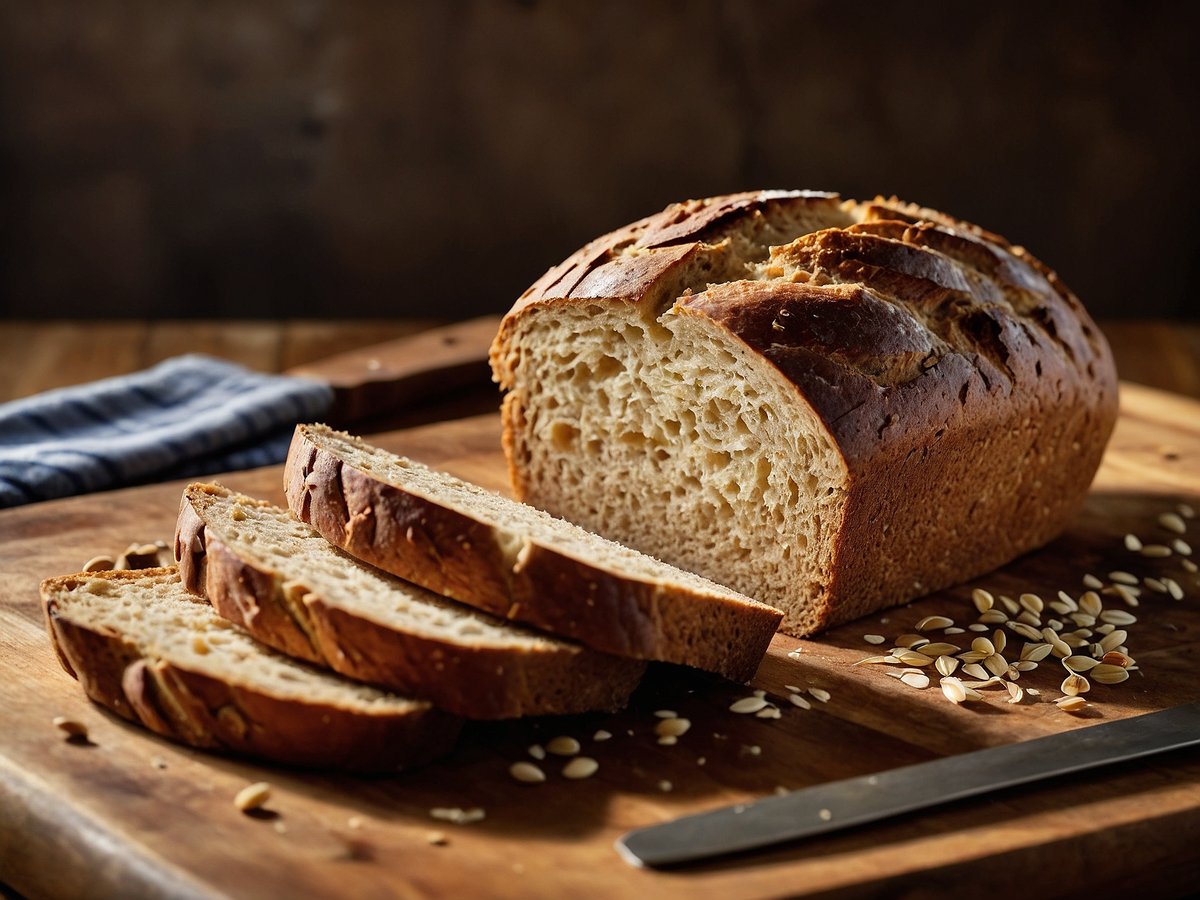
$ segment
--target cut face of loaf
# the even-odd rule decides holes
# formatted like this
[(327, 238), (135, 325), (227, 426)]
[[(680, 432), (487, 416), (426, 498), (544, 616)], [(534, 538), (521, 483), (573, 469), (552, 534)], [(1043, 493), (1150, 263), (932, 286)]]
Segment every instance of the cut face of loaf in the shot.
[(191, 484), (182, 497), (174, 550), (186, 588), (208, 597), (218, 611), (270, 646), (346, 675), (427, 699), (442, 709), (471, 718), (489, 719), (623, 708), (646, 666), (639, 661), (608, 655), (504, 621), (453, 602), (363, 564), (331, 546), (320, 534), (282, 509), (213, 484)]
[(461, 722), (424, 702), (407, 699), (318, 670), (264, 647), (186, 591), (173, 567), (147, 570), (90, 573), (49, 579), (40, 586), (49, 632), (64, 668), (80, 681), (90, 699), (164, 737), (190, 745), (298, 765), (373, 771), (393, 771), (429, 760), (451, 749)]
[(1046, 542), (1061, 531), (1086, 494), (1116, 417), (1116, 380), (1109, 348), (1077, 300), (1048, 269), (1020, 248), (971, 225), (893, 200), (857, 203), (826, 194), (766, 192), (682, 203), (591, 243), (531, 287), (504, 320), (491, 352), (495, 376), (506, 390), (503, 438), (517, 497), (783, 609), (783, 631), (799, 636), (976, 576)]
[(333, 544), (366, 561), (459, 601), (575, 639), (604, 652), (689, 665), (739, 680), (750, 679), (764, 655), (780, 618), (780, 612), (728, 589), (597, 536), (567, 522), (321, 425), (298, 425), (285, 469), (285, 490), (292, 513), (315, 528)]

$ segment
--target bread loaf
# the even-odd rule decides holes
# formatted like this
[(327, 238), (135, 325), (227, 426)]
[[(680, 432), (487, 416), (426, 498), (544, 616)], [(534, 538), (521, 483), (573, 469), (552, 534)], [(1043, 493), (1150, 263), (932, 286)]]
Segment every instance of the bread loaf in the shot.
[(516, 502), (324, 426), (299, 425), (285, 466), (285, 490), (292, 513), (318, 530), (330, 542), (369, 563), (462, 602), (565, 636), (607, 653), (690, 665), (742, 681), (754, 675), (780, 620), (779, 611)]
[(802, 635), (979, 575), (1056, 537), (1079, 507), (1116, 421), (1116, 378), (1110, 350), (1079, 302), (1055, 274), (1023, 249), (968, 223), (892, 199), (858, 202), (812, 192), (762, 192), (685, 202), (594, 241), (535, 282), (505, 318), (491, 351), (494, 375), (506, 391), (503, 435), (515, 494), (527, 502), (781, 608), (786, 633)]
[(164, 737), (196, 747), (234, 753), (297, 765), (371, 771), (392, 771), (425, 762), (451, 749), (462, 722), (422, 701), (402, 698), (310, 667), (262, 646), (184, 589), (173, 567), (146, 570), (96, 572), (48, 579), (40, 586), (49, 633), (64, 669), (79, 680), (88, 696), (111, 711)]
[(184, 586), (209, 598), (217, 611), (272, 647), (351, 677), (432, 701), (438, 707), (469, 718), (487, 719), (621, 709), (640, 679), (646, 664), (599, 652), (498, 619), (366, 566), (331, 546), (322, 536), (281, 509), (214, 484), (191, 484), (183, 491), (174, 548)]

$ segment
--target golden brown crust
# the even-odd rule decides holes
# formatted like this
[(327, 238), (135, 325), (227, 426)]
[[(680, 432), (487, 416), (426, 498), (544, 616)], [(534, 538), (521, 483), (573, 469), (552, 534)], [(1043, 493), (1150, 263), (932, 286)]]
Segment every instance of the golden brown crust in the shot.
[[(217, 611), (269, 646), (356, 679), (429, 700), (440, 708), (468, 718), (489, 719), (623, 709), (645, 670), (643, 663), (560, 642), (531, 641), (528, 647), (499, 648), (397, 630), (329, 603), (299, 579), (289, 582), (278, 572), (244, 558), (220, 539), (218, 530), (204, 526), (205, 496), (230, 493), (217, 485), (192, 484), (184, 492), (175, 542), (186, 588), (209, 599)], [(467, 567), (458, 569), (459, 578), (470, 581), (475, 574)]]
[(170, 569), (92, 573), (48, 579), (41, 587), (51, 641), (92, 700), (166, 738), (193, 746), (305, 767), (326, 767), (357, 771), (394, 771), (424, 763), (451, 750), (462, 722), (426, 704), (416, 703), (405, 712), (366, 713), (327, 703), (286, 699), (190, 670), (166, 660), (145, 656), (134, 642), (119, 634), (82, 625), (60, 610), (55, 593), (71, 590), (90, 579), (105, 578), (118, 583), (174, 572)]
[(464, 603), (574, 639), (606, 653), (686, 664), (744, 682), (753, 676), (779, 623), (779, 611), (715, 594), (705, 596), (685, 586), (634, 580), (526, 540), (514, 566), (504, 548), (510, 537), (494, 527), (363, 472), (313, 443), (305, 426), (297, 426), (285, 470), (285, 489), (292, 512), (335, 544), (360, 559)]
[[(845, 462), (850, 481), (829, 584), (818, 599), (824, 625), (839, 622), (980, 574), (1050, 540), (1063, 529), (1084, 498), (1116, 419), (1116, 375), (1110, 350), (1079, 302), (1054, 273), (1023, 249), (971, 224), (894, 199), (879, 198), (869, 203), (845, 202), (858, 224), (815, 231), (774, 249), (758, 276), (749, 272), (675, 299), (674, 313), (702, 319), (759, 355), (819, 417)], [(696, 249), (717, 220), (728, 230), (755, 210), (753, 194), (682, 203), (588, 245), (523, 296), (505, 318), (491, 352), (496, 379), (511, 389), (522, 348), (513, 341), (518, 323), (538, 309), (578, 303), (574, 289), (584, 278), (564, 273), (604, 266), (629, 239), (682, 254)], [(524, 401), (511, 395), (505, 400), (504, 442), (518, 495), (527, 497), (529, 472), (518, 453)], [(652, 296), (655, 284), (611, 284), (610, 301)], [(802, 205), (812, 199), (786, 196), (769, 202)]]

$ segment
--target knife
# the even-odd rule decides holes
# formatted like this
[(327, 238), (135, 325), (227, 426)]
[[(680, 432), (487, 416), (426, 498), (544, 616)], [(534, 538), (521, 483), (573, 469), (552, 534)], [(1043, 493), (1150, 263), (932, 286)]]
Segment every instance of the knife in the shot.
[(680, 818), (674, 821), (629, 832), (617, 840), (615, 849), (632, 866), (668, 867), (820, 835), (1002, 789), (1200, 744), (1200, 702), (1013, 744), (953, 756), (797, 790), (791, 793)]

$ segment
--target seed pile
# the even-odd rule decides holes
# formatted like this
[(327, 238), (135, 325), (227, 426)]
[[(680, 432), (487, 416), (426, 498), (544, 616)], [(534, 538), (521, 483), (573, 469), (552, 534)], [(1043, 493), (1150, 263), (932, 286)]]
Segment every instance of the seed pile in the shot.
[[(1056, 705), (1069, 713), (1087, 709), (1092, 684), (1118, 685), (1139, 668), (1127, 645), (1129, 629), (1139, 620), (1134, 612), (1146, 590), (1183, 601), (1185, 592), (1180, 580), (1162, 572), (1140, 576), (1120, 568), (1107, 573), (1107, 581), (1089, 573), (1082, 577), (1083, 592), (1076, 597), (1062, 589), (1049, 601), (1034, 593), (1022, 593), (1016, 599), (977, 588), (970, 594), (976, 620), (962, 628), (946, 615), (927, 616), (916, 623), (913, 632), (900, 635), (887, 652), (866, 657), (854, 665), (888, 665), (886, 674), (919, 691), (934, 683), (927, 669), (935, 669), (943, 696), (953, 704), (982, 701), (986, 689), (1004, 690), (1008, 704), (1022, 703), (1026, 695), (1037, 696), (1037, 691), (1017, 684), (1022, 675), (1055, 660), (1065, 671)], [(1131, 533), (1122, 538), (1125, 550), (1147, 560), (1172, 560), (1189, 576), (1198, 572), (1185, 537), (1196, 510), (1182, 503), (1176, 509), (1157, 515), (1157, 541), (1148, 542)], [(888, 641), (877, 634), (865, 634), (864, 643), (877, 646)], [(938, 638), (972, 634), (969, 646)], [(754, 698), (745, 698), (734, 711), (749, 712)]]

